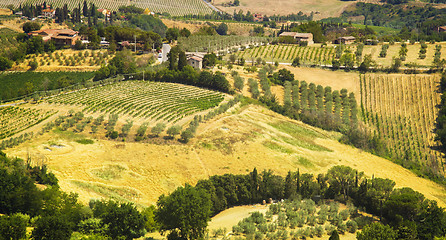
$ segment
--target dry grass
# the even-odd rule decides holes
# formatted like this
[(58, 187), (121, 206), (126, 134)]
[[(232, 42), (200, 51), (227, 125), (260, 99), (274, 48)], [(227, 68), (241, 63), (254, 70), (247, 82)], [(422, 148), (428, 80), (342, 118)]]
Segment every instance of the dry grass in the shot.
[[(427, 180), (417, 177), (409, 171), (386, 160), (346, 145), (340, 144), (337, 140), (338, 134), (324, 131), (284, 117), (259, 106), (250, 105), (239, 109), (235, 109), (232, 113), (224, 114), (210, 122), (200, 125), (196, 138), (186, 145), (159, 145), (144, 143), (122, 143), (105, 140), (95, 140), (94, 144), (84, 145), (76, 143), (74, 139), (62, 134), (50, 133), (38, 137), (27, 143), (6, 151), (9, 156), (26, 157), (29, 153), (35, 159), (40, 159), (47, 164), (60, 180), (60, 185), (64, 191), (79, 193), (81, 201), (88, 202), (90, 198), (112, 197), (135, 202), (143, 206), (155, 203), (159, 195), (168, 193), (186, 183), (195, 184), (198, 180), (207, 178), (212, 175), (229, 173), (244, 174), (256, 167), (259, 171), (270, 169), (284, 176), (288, 171), (299, 168), (302, 172), (323, 173), (333, 166), (343, 164), (365, 172), (366, 176), (386, 177), (395, 180), (398, 187), (408, 186), (424, 194), (427, 198), (437, 200), (441, 206), (446, 206), (446, 191), (438, 185)], [(312, 150), (305, 146), (294, 145), (285, 139), (291, 139), (315, 146), (322, 146), (328, 150)], [(295, 131), (278, 128), (276, 124), (291, 124), (302, 131), (302, 137), (296, 137)], [(115, 177), (107, 179), (96, 174), (100, 168), (102, 172), (111, 171), (109, 166), (120, 166), (117, 172), (115, 167), (111, 168)], [(52, 140), (67, 147), (55, 148), (51, 151), (44, 149)], [(267, 148), (263, 141), (270, 141), (287, 150)], [(127, 191), (116, 191), (122, 188), (127, 189), (131, 186), (133, 195)], [(90, 183), (81, 187), (75, 182)], [(109, 191), (98, 190), (98, 186)]]
[(308, 15), (312, 12), (319, 12), (314, 15), (314, 19), (320, 19), (328, 17), (333, 17), (340, 16), (344, 8), (357, 2), (344, 2), (337, 0), (325, 0), (327, 1), (319, 0), (279, 0), (275, 1), (267, 0), (240, 0), (240, 7), (223, 7), (222, 4), (230, 2), (229, 0), (214, 0), (215, 5), (222, 10), (231, 14), (235, 11), (243, 10), (245, 14), (248, 10), (252, 13), (261, 13), (269, 16), (274, 15), (285, 15), (294, 13), (295, 14), (301, 11)]
[[(419, 65), (428, 67), (432, 65), (434, 55), (435, 51), (435, 46), (440, 44), (442, 46), (441, 53), (441, 58), (445, 58), (446, 54), (446, 42), (442, 42), (433, 44), (427, 43), (428, 49), (427, 47), (426, 58), (424, 59), (419, 59), (418, 56), (419, 56), (420, 44), (419, 43), (411, 44), (407, 44), (407, 48), (408, 50), (406, 60), (402, 64), (409, 63), (415, 63)], [(373, 59), (380, 65), (387, 67), (391, 65), (393, 57), (398, 57), (400, 48), (402, 44), (396, 43), (394, 45), (390, 45), (387, 51), (387, 56), (384, 58), (379, 58), (379, 54), (381, 50), (382, 45), (370, 46), (364, 46), (363, 55), (368, 54), (372, 54)], [(353, 46), (352, 49), (356, 49)]]
[(13, 12), (9, 9), (0, 8), (0, 15), (8, 15), (8, 16), (13, 14)]

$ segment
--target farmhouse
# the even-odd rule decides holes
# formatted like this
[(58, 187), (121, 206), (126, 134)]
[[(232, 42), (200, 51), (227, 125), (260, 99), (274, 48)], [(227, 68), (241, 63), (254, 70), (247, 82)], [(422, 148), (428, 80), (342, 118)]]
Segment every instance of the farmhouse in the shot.
[(264, 18), (262, 14), (253, 14), (254, 22), (263, 22), (264, 20)]
[(101, 13), (106, 17), (108, 17), (106, 18), (110, 17), (111, 13), (111, 11), (107, 9), (97, 9), (97, 11)]
[(348, 44), (355, 43), (353, 42), (357, 39), (355, 37), (351, 36), (347, 36), (345, 37), (340, 37), (335, 40), (333, 40), (333, 44)]
[(294, 38), (297, 42), (307, 42), (309, 45), (314, 43), (313, 38), (313, 34), (311, 33), (306, 33), (288, 32), (284, 32), (280, 34), (279, 37), (290, 37)]
[(189, 65), (196, 69), (202, 69), (202, 65), (203, 59), (205, 54), (197, 52), (193, 53), (188, 53), (190, 52), (186, 53), (187, 61), (188, 65)]
[(47, 30), (43, 30), (33, 31), (28, 34), (31, 36), (41, 36), (44, 42), (51, 40), (55, 41), (55, 45), (64, 46), (73, 46), (77, 40), (80, 40), (80, 35), (79, 37), (78, 32), (70, 29), (45, 29)]
[(48, 8), (43, 10), (42, 11), (42, 15), (47, 18), (53, 18), (55, 17), (55, 13), (56, 11), (52, 9)]

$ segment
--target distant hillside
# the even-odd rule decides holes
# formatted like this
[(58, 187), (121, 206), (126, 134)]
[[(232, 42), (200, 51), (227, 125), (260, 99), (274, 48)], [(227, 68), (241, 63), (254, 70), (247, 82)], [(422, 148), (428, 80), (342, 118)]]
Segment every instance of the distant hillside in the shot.
[[(93, 3), (100, 8), (105, 8), (113, 10), (117, 10), (120, 6), (129, 5), (134, 5), (141, 8), (147, 8), (152, 11), (156, 13), (168, 13), (175, 16), (189, 14), (204, 14), (213, 12), (202, 0), (183, 0), (179, 1), (165, 0), (149, 0), (151, 1), (143, 0), (89, 0), (86, 2)], [(47, 3), (56, 7), (61, 7), (65, 4), (67, 4), (69, 9), (76, 8), (80, 3), (82, 7), (83, 0), (46, 0)], [(17, 7), (24, 4), (29, 3), (36, 4), (34, 3), (44, 2), (40, 0), (2, 0), (0, 3), (0, 7), (5, 7), (8, 5), (13, 5)]]
[(296, 14), (300, 11), (308, 15), (313, 11), (315, 20), (330, 17), (339, 17), (345, 8), (355, 3), (355, 1), (325, 0), (327, 1), (315, 0), (273, 0), (240, 0), (240, 6), (234, 7), (223, 7), (231, 0), (214, 0), (213, 4), (220, 9), (231, 14), (235, 11), (243, 10), (244, 13), (248, 12), (265, 14), (269, 16), (274, 15), (281, 15)]

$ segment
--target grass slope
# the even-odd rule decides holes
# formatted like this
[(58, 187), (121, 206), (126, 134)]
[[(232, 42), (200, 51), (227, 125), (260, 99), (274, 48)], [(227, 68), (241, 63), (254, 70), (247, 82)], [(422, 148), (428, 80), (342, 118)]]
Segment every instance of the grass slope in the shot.
[(214, 120), (201, 124), (195, 138), (188, 144), (159, 145), (144, 143), (121, 143), (99, 139), (88, 145), (76, 143), (75, 138), (53, 132), (35, 138), (30, 142), (6, 151), (11, 156), (25, 157), (29, 154), (34, 161), (44, 161), (58, 178), (63, 191), (79, 193), (81, 201), (87, 202), (92, 198), (108, 197), (135, 202), (141, 206), (155, 203), (159, 195), (171, 192), (178, 187), (186, 183), (195, 184), (198, 180), (207, 178), (212, 175), (229, 173), (244, 174), (256, 167), (260, 171), (270, 168), (279, 174), (285, 175), (288, 171), (298, 169), (315, 174), (324, 173), (333, 166), (343, 164), (364, 171), (366, 175), (393, 179), (398, 187), (408, 186), (424, 194), (427, 198), (437, 200), (441, 206), (446, 206), (446, 192), (442, 187), (425, 179), (420, 178), (400, 166), (386, 160), (338, 142), (339, 134), (325, 131), (283, 117), (255, 104), (236, 108), (232, 112), (221, 115)]
[(279, 15), (296, 14), (301, 11), (308, 15), (312, 12), (315, 12), (314, 19), (320, 19), (328, 17), (335, 17), (339, 16), (345, 10), (343, 9), (355, 3), (349, 2), (345, 2), (337, 0), (280, 0), (276, 1), (268, 0), (240, 0), (240, 6), (236, 7), (223, 7), (222, 4), (231, 2), (227, 0), (215, 0), (214, 5), (226, 12), (231, 14), (235, 11), (243, 10), (245, 14), (248, 10), (252, 13), (261, 13), (269, 16), (274, 15)]

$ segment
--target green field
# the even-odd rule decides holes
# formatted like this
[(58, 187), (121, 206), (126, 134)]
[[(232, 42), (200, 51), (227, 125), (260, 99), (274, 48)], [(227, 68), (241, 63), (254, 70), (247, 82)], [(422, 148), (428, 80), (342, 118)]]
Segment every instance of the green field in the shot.
[(142, 118), (148, 120), (171, 122), (176, 122), (189, 115), (201, 111), (217, 106), (223, 100), (224, 96), (222, 93), (185, 85), (171, 83), (155, 82), (133, 81), (127, 81), (105, 86), (73, 92), (52, 97), (47, 100), (47, 102), (55, 104), (74, 105), (83, 107), (83, 111), (89, 113), (94, 113), (94, 112), (124, 115), (135, 118)]
[(63, 88), (75, 84), (82, 83), (90, 79), (94, 76), (94, 72), (17, 72), (13, 73), (0, 73), (0, 101), (4, 101), (11, 100), (31, 94), (36, 91), (42, 91)]
[[(153, 0), (149, 1), (141, 0), (134, 0), (130, 1), (126, 0), (90, 0), (86, 2), (95, 4), (96, 7), (101, 8), (106, 8), (112, 10), (117, 10), (121, 6), (134, 5), (140, 8), (147, 8), (151, 11), (158, 13), (168, 13), (174, 16), (181, 16), (187, 14), (208, 14), (212, 12), (212, 11), (203, 1), (199, 0), (184, 0), (180, 1), (170, 0)], [(46, 3), (56, 7), (62, 7), (66, 3), (69, 9), (77, 8), (79, 4), (83, 5), (83, 0), (47, 0)], [(39, 0), (21, 0), (17, 1), (13, 0), (2, 0), (0, 3), (0, 7), (5, 7), (8, 5), (13, 5), (17, 7), (21, 5), (28, 3), (36, 4), (37, 3), (43, 3)]]

